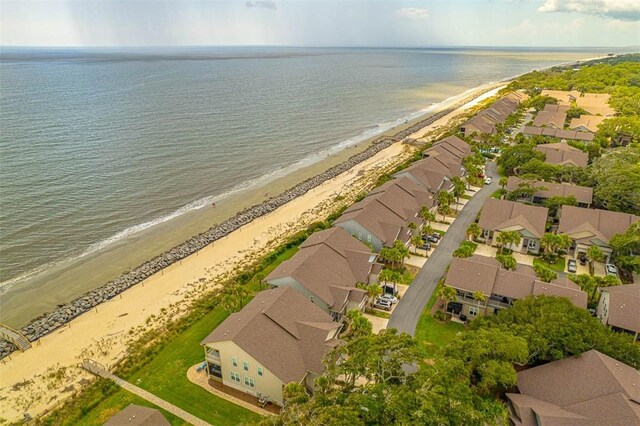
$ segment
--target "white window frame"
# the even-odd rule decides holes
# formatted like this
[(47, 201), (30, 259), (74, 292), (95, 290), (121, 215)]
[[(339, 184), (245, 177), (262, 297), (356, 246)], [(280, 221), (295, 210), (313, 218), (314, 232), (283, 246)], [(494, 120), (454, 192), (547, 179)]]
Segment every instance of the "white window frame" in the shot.
[(238, 365), (237, 358), (233, 357), (231, 358), (233, 367), (238, 367)]
[(469, 314), (475, 316), (477, 316), (479, 313), (479, 308), (476, 306), (470, 306), (469, 309)]
[(231, 371), (230, 374), (231, 380), (236, 382), (240, 383), (241, 379), (240, 378), (240, 374), (234, 371)]
[(257, 366), (257, 370), (258, 376), (263, 376), (263, 368), (259, 366), (258, 368)]
[(362, 240), (363, 236), (362, 232), (358, 232), (358, 234), (357, 238), (360, 240)]
[(249, 363), (247, 361), (243, 361), (243, 370), (248, 372), (249, 370)]
[(371, 243), (372, 239), (371, 235), (369, 233), (367, 236), (367, 242)]

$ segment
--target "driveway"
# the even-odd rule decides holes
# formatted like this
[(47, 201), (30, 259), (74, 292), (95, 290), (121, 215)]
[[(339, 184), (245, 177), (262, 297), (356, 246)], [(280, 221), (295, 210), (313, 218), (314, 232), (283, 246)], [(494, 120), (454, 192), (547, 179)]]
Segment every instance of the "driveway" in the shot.
[(474, 221), (484, 202), (493, 192), (499, 188), (498, 182), (499, 178), (496, 171), (496, 166), (495, 162), (488, 162), (486, 171), (487, 175), (493, 177), (493, 181), (490, 185), (486, 185), (475, 194), (466, 204), (455, 220), (450, 226), (438, 245), (437, 249), (433, 251), (407, 291), (405, 295), (399, 302), (391, 316), (388, 327), (413, 335), (419, 319), (435, 289), (439, 280), (443, 275), (451, 260), (453, 251), (458, 248), (460, 244), (466, 237), (466, 231), (469, 225)]

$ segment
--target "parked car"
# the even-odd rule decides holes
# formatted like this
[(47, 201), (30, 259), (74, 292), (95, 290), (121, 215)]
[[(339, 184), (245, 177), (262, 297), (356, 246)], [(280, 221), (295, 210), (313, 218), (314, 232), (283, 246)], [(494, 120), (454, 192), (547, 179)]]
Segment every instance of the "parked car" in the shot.
[(573, 273), (577, 272), (577, 263), (575, 259), (569, 259), (567, 264), (567, 268), (568, 272)]
[(435, 232), (431, 234), (431, 237), (435, 238), (439, 240), (443, 237), (442, 236), (440, 233), (436, 232)]
[(609, 275), (618, 276), (618, 272), (617, 267), (613, 264), (606, 264), (605, 267), (606, 275)]
[(391, 284), (385, 284), (382, 286), (383, 292), (383, 294), (389, 294), (394, 295), (394, 296), (398, 294), (398, 290), (397, 287)]
[(383, 300), (387, 300), (394, 304), (398, 302), (398, 298), (395, 296), (391, 294), (385, 294), (379, 297), (379, 298)]
[(375, 301), (373, 305), (374, 308), (390, 311), (392, 306), (392, 304), (389, 300), (378, 297)]
[(586, 255), (584, 253), (580, 253), (578, 256), (578, 258), (580, 262), (581, 265), (586, 265), (587, 261)]
[(492, 177), (487, 177), (484, 181), (485, 185), (488, 185), (492, 183)]
[(431, 244), (429, 243), (425, 243), (416, 247), (419, 249), (420, 249), (428, 251), (431, 249)]
[(433, 243), (437, 243), (439, 242), (439, 238), (436, 238), (436, 237), (432, 235), (429, 235), (423, 238), (423, 239), (428, 242)]

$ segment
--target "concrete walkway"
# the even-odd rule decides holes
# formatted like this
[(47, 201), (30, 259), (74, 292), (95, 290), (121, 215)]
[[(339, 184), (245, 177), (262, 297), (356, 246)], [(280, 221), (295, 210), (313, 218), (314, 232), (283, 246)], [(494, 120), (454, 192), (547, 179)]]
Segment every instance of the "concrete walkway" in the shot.
[(185, 411), (178, 407), (156, 396), (149, 392), (126, 381), (114, 375), (101, 365), (91, 360), (84, 360), (82, 364), (82, 368), (100, 377), (111, 380), (124, 389), (150, 402), (189, 423), (195, 426), (211, 426), (210, 424)]
[(493, 177), (493, 181), (490, 185), (486, 185), (476, 193), (466, 204), (455, 220), (450, 226), (435, 250), (431, 254), (427, 261), (416, 277), (403, 298), (399, 302), (389, 321), (388, 328), (395, 328), (399, 331), (413, 335), (419, 319), (435, 289), (439, 280), (443, 275), (451, 260), (453, 251), (458, 248), (460, 244), (466, 237), (466, 231), (469, 225), (474, 222), (477, 214), (482, 207), (485, 201), (493, 192), (499, 188), (495, 162), (488, 162), (486, 170), (487, 175)]

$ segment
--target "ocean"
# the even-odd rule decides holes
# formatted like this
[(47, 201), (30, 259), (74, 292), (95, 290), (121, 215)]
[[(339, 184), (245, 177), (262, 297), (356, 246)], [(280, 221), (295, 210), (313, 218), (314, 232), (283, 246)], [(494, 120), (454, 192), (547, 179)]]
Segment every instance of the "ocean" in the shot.
[(196, 217), (194, 212), (221, 205), (220, 214), (231, 215), (251, 200), (242, 193), (258, 187), (269, 193), (271, 182), (435, 108), (436, 104), (473, 87), (555, 64), (600, 55), (599, 51), (568, 51), (452, 49), (327, 49), (259, 47), (227, 48), (28, 49), (2, 47), (0, 55), (0, 322), (22, 326), (28, 319), (97, 286), (215, 223), (213, 218)]

